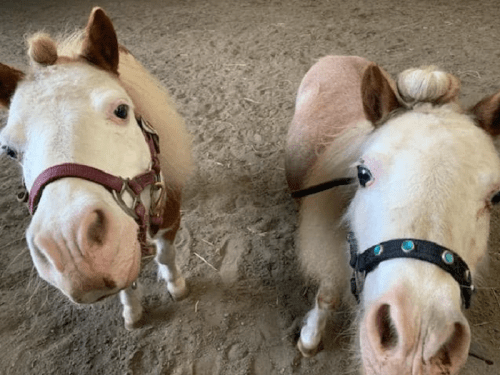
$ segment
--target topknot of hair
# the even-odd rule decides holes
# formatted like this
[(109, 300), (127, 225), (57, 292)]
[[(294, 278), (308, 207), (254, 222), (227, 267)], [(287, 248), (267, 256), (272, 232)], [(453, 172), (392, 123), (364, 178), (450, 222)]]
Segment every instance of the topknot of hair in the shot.
[(412, 105), (421, 102), (425, 102), (437, 104), (443, 104), (456, 101), (460, 90), (460, 82), (458, 78), (449, 73), (439, 70), (433, 66), (409, 69), (404, 71), (398, 76), (397, 85), (400, 96), (406, 103)]
[(48, 34), (42, 33), (37, 33), (28, 39), (28, 54), (31, 60), (36, 63), (46, 66), (55, 64), (58, 58), (57, 48), (56, 43), (52, 40)]

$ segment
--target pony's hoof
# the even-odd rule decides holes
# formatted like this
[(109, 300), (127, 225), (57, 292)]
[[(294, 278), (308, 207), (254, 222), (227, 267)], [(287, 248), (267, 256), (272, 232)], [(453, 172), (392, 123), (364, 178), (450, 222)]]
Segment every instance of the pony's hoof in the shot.
[(142, 313), (139, 317), (134, 319), (130, 318), (124, 318), (124, 325), (126, 330), (131, 331), (132, 331), (138, 328), (142, 325)]
[(306, 346), (303, 342), (299, 337), (299, 339), (297, 343), (297, 347), (303, 356), (307, 358), (315, 356), (320, 350), (320, 346), (319, 344), (311, 347)]
[(135, 330), (141, 326), (143, 316), (142, 311), (142, 307), (136, 311), (132, 311), (132, 309), (125, 309), (123, 315), (125, 328), (129, 331)]
[(179, 301), (187, 297), (189, 293), (189, 290), (183, 277), (179, 277), (175, 282), (168, 282), (167, 284), (167, 288), (174, 301)]
[(125, 321), (124, 324), (126, 330), (131, 331), (132, 331), (140, 327), (140, 320), (138, 321)]

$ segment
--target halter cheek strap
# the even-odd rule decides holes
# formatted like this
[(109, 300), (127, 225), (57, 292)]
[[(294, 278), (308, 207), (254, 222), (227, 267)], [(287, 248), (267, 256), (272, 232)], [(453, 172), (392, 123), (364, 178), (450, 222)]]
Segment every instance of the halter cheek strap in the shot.
[(323, 183), (306, 188), (294, 191), (291, 194), (292, 198), (302, 198), (311, 195), (340, 186), (352, 184), (356, 180), (353, 178), (337, 178), (339, 179), (334, 179)]
[[(151, 164), (149, 170), (130, 179), (115, 176), (94, 167), (75, 163), (66, 163), (53, 166), (43, 171), (36, 179), (29, 193), (28, 206), (30, 213), (34, 214), (44, 189), (50, 183), (68, 177), (76, 177), (99, 184), (111, 192), (119, 206), (140, 225), (138, 238), (141, 245), (143, 256), (150, 255), (151, 250), (146, 245), (148, 227), (151, 235), (155, 235), (163, 220), (163, 205), (165, 197), (165, 191), (158, 158), (159, 150), (159, 142), (157, 134), (145, 120), (137, 119), (151, 153)], [(151, 206), (149, 210), (143, 204), (141, 195), (148, 186), (150, 187), (151, 201)], [(132, 205), (128, 206), (123, 198), (125, 193), (131, 196), (133, 201)]]
[(360, 280), (360, 276), (365, 277), (370, 272), (374, 270), (381, 262), (392, 259), (399, 258), (410, 258), (425, 261), (436, 265), (448, 273), (456, 280), (460, 287), (463, 302), (466, 309), (470, 307), (471, 302), (471, 298), (475, 290), (472, 280), (471, 273), (465, 261), (456, 253), (448, 249), (433, 242), (415, 239), (398, 239), (387, 241), (371, 247), (360, 254), (357, 253), (357, 248), (354, 237), (351, 233), (348, 239), (351, 246), (351, 257), (350, 264), (354, 271), (351, 281), (351, 290), (358, 301), (362, 288), (363, 280)]

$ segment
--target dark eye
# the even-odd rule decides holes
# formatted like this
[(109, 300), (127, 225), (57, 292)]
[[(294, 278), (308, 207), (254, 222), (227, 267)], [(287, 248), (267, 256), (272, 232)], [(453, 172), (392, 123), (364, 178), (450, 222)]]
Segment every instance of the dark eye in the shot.
[(491, 203), (494, 204), (500, 203), (500, 192), (496, 193), (491, 199)]
[(5, 150), (6, 155), (9, 157), (13, 159), (17, 159), (18, 157), (18, 156), (17, 152), (9, 147), (5, 146), (2, 146), (2, 149)]
[(114, 111), (115, 116), (116, 116), (121, 119), (126, 119), (128, 115), (129, 107), (129, 106), (125, 104), (121, 104), (117, 106), (117, 107)]
[(358, 178), (359, 182), (362, 187), (366, 187), (370, 185), (373, 181), (374, 180), (372, 175), (370, 171), (366, 166), (362, 165), (358, 165), (357, 168), (358, 174)]

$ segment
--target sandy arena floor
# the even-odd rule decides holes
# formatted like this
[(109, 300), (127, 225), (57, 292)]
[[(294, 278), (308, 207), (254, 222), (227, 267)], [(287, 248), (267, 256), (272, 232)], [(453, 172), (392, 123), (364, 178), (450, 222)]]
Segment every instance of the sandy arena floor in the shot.
[[(116, 1), (2, 0), (0, 15), (0, 62), (23, 68), (27, 63), (23, 36), (40, 29), (55, 34), (84, 27), (93, 4), (103, 6), (114, 23), (119, 39), (170, 91), (193, 136), (197, 171), (185, 193), (183, 223), (178, 240), (178, 260), (192, 290), (188, 299), (173, 303), (163, 283), (157, 283), (155, 265), (150, 264), (142, 271), (147, 317), (142, 327), (130, 333), (124, 329), (118, 298), (111, 298), (93, 307), (72, 306), (59, 292), (37, 278), (23, 234), (30, 219), (26, 208), (17, 202), (14, 194), (20, 183), (18, 165), (2, 157), (0, 165), (0, 374), (106, 374), (238, 375), (301, 374), (343, 374), (349, 371), (350, 340), (345, 331), (352, 314), (340, 311), (329, 326), (323, 350), (314, 358), (304, 360), (294, 348), (301, 320), (314, 300), (316, 286), (301, 278), (293, 244), (297, 212), (286, 188), (284, 173), (284, 143), (287, 126), (293, 115), (295, 93), (302, 77), (319, 57), (329, 54), (360, 55), (378, 63), (394, 75), (406, 68), (434, 63), (462, 79), (464, 103), (472, 103), (500, 89), (499, 39), (500, 31), (500, 8), (496, 1), (423, 1), (257, 0), (176, 0)], [(490, 245), (490, 272), (483, 281), (468, 317), (472, 328), (474, 351), (496, 362), (491, 366), (471, 357), (462, 373), (471, 375), (500, 374), (500, 224), (498, 207), (494, 214)], [(6, 115), (0, 117), (3, 127)]]

